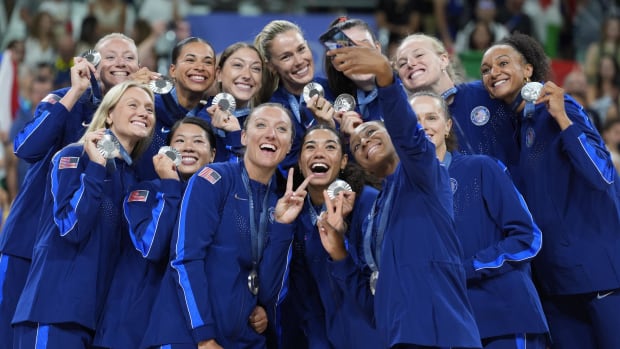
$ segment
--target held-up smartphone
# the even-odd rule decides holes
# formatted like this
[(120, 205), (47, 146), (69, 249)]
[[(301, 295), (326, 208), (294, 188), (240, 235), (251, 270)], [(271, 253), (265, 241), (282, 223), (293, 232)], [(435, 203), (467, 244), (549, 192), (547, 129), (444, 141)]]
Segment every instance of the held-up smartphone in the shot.
[(342, 47), (355, 46), (355, 44), (339, 27), (333, 27), (319, 37), (319, 41), (329, 50), (340, 48)]

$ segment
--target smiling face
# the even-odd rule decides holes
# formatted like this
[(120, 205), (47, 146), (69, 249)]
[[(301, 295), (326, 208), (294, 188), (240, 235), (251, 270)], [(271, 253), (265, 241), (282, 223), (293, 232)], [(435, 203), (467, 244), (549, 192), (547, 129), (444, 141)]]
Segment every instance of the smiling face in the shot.
[(447, 54), (438, 54), (431, 40), (420, 36), (419, 38), (409, 39), (400, 46), (395, 55), (395, 67), (401, 80), (406, 89), (411, 92), (425, 88), (430, 88), (439, 93), (444, 91), (436, 91), (435, 86), (439, 84), (440, 79), (442, 75), (442, 70), (446, 69), (449, 63), (449, 59)]
[(246, 168), (251, 178), (258, 180), (262, 178), (271, 176), (280, 162), (284, 159), (291, 148), (292, 142), (292, 120), (283, 108), (270, 105), (264, 105), (254, 109), (246, 121), (246, 126), (241, 135), (241, 142), (246, 148), (244, 156), (244, 160)]
[(485, 87), (491, 97), (501, 100), (506, 103), (510, 103), (515, 100), (524, 84), (525, 79), (529, 79), (532, 75), (533, 69), (531, 64), (525, 64), (524, 60), (520, 53), (510, 46), (506, 45), (495, 45), (486, 51), (482, 59), (481, 68), (482, 80)]
[(445, 154), (446, 150), (446, 140), (452, 126), (452, 120), (448, 119), (441, 105), (440, 101), (433, 97), (422, 95), (414, 98), (410, 101), (410, 103), (417, 116), (419, 122), (422, 126), (426, 134), (435, 145), (437, 154)]
[(180, 152), (182, 159), (181, 163), (178, 167), (178, 171), (183, 177), (188, 178), (206, 164), (213, 162), (215, 155), (214, 147), (209, 143), (209, 139), (205, 130), (196, 124), (186, 123), (182, 123), (175, 131), (171, 138), (170, 146), (171, 146)]
[(313, 80), (314, 74), (314, 65), (312, 53), (301, 33), (295, 30), (289, 30), (274, 37), (269, 48), (269, 57), (268, 66), (274, 73), (278, 75), (285, 88), (290, 92), (297, 95), (301, 94), (302, 90), (305, 85)]
[(325, 190), (338, 176), (340, 171), (344, 169), (347, 163), (347, 157), (344, 153), (338, 136), (330, 130), (324, 129), (316, 129), (309, 132), (305, 135), (298, 161), (299, 168), (304, 177), (314, 174), (309, 184), (310, 187), (320, 187)]
[(381, 178), (385, 176), (385, 172), (391, 173), (390, 169), (397, 163), (397, 156), (393, 144), (385, 127), (380, 123), (373, 121), (362, 124), (356, 128), (350, 138), (350, 150), (358, 164), (368, 172)]
[(147, 92), (140, 88), (136, 87), (130, 87), (125, 92), (114, 107), (110, 111), (106, 119), (106, 122), (111, 130), (128, 152), (131, 152), (138, 141), (150, 136), (155, 123), (154, 110), (154, 105), (153, 101)]
[(221, 81), (222, 91), (229, 93), (235, 97), (238, 108), (246, 107), (252, 98), (259, 90), (261, 86), (263, 64), (258, 54), (255, 50), (245, 47), (241, 47), (229, 56), (223, 64), (222, 68), (217, 70), (218, 81)]
[(214, 81), (215, 75), (215, 55), (212, 48), (204, 42), (194, 41), (186, 44), (182, 47), (176, 60), (170, 67), (169, 72), (170, 76), (175, 79), (178, 93), (203, 93), (211, 86)]
[(137, 49), (134, 43), (121, 38), (115, 37), (107, 40), (97, 46), (97, 49), (101, 56), (101, 60), (97, 68), (100, 79), (104, 86), (104, 90), (108, 90), (117, 84), (129, 79), (129, 75), (139, 70)]

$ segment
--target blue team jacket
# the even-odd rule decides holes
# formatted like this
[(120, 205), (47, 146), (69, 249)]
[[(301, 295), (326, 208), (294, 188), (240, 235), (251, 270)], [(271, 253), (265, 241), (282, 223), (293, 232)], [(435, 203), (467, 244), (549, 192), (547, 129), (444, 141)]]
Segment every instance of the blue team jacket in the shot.
[[(306, 336), (309, 348), (364, 348), (373, 349), (381, 347), (378, 332), (372, 327), (368, 318), (359, 308), (353, 299), (345, 296), (339, 286), (332, 280), (328, 264), (329, 256), (323, 247), (316, 227), (315, 214), (320, 214), (320, 208), (312, 207), (306, 202), (295, 232), (294, 250), (290, 276), (291, 290), (284, 304), (295, 311), (283, 312), (290, 317), (282, 319), (284, 324), (297, 321), (296, 317), (302, 319), (301, 327)], [(351, 214), (351, 232), (357, 232), (366, 218), (378, 193), (376, 189), (369, 187), (365, 187), (356, 201), (354, 210)], [(354, 260), (358, 260), (358, 251), (351, 250)], [(352, 241), (357, 241), (358, 237), (351, 237)]]
[(132, 187), (124, 201), (124, 215), (129, 227), (129, 236), (124, 242), (132, 241), (121, 246), (121, 254), (115, 271), (101, 319), (98, 325), (94, 343), (98, 346), (109, 348), (138, 348), (144, 335), (153, 306), (161, 284), (164, 273), (169, 261), (170, 242), (176, 219), (184, 186), (181, 181), (170, 179), (143, 182)]
[(530, 262), (539, 252), (542, 246), (542, 233), (535, 223), (522, 197), (513, 184), (502, 163), (485, 155), (462, 155), (452, 152), (452, 159), (449, 165), (449, 171), (454, 202), (454, 213), (457, 233), (464, 251), (464, 263), (468, 284), (468, 294), (482, 338), (494, 337), (519, 333), (545, 333), (549, 331), (538, 295), (531, 277)]
[(14, 140), (14, 150), (16, 155), (32, 164), (27, 173), (24, 182), (13, 203), (0, 235), (0, 252), (30, 260), (32, 256), (32, 252), (36, 234), (39, 229), (39, 218), (42, 208), (47, 176), (50, 161), (55, 153), (63, 147), (78, 140), (83, 134), (97, 107), (97, 103), (93, 97), (90, 89), (86, 90), (69, 112), (59, 101), (67, 93), (69, 87), (52, 92), (41, 101), (35, 110), (34, 117), (17, 135)]
[(252, 268), (251, 237), (249, 218), (249, 198), (242, 179), (243, 162), (235, 163), (227, 162), (210, 164), (191, 178), (187, 186), (181, 205), (178, 225), (172, 239), (171, 273), (177, 285), (177, 292), (186, 322), (196, 342), (213, 338), (225, 348), (260, 348), (265, 346), (265, 337), (256, 333), (248, 324), (249, 317), (255, 306), (260, 305), (267, 309), (268, 314), (273, 313), (285, 281), (285, 277), (292, 240), (293, 224), (280, 224), (274, 221), (273, 212), (278, 196), (275, 186), (275, 174), (269, 192), (266, 185), (249, 179), (257, 220), (263, 205), (263, 198), (268, 195), (268, 226), (262, 258), (258, 266), (260, 285), (258, 296), (254, 296), (248, 288), (248, 276)]
[(578, 294), (620, 288), (620, 182), (610, 156), (600, 136), (591, 124), (582, 107), (569, 96), (565, 96), (565, 110), (573, 124), (562, 132), (543, 104), (537, 105), (531, 117), (519, 117), (521, 124), (519, 137), (520, 151), (519, 171), (510, 170), (516, 178), (515, 182), (525, 198), (536, 222), (544, 233), (544, 241), (541, 253), (533, 263), (542, 293), (551, 295)]
[[(227, 161), (238, 162), (243, 156), (244, 147), (241, 143), (241, 130), (229, 132), (213, 127), (214, 132), (216, 136), (216, 154), (214, 162), (223, 162)], [(233, 114), (238, 120), (240, 126), (243, 129), (244, 122), (251, 111), (250, 108), (242, 108), (234, 111)], [(207, 107), (212, 106), (213, 97), (209, 99)], [(211, 117), (207, 120), (211, 123)]]
[(119, 159), (115, 159), (117, 170), (108, 173), (103, 166), (90, 162), (81, 144), (73, 144), (64, 148), (55, 155), (51, 164), (41, 223), (41, 229), (36, 240), (31, 268), (13, 320), (14, 325), (21, 322), (56, 323), (75, 323), (94, 330), (105, 300), (120, 249), (123, 231), (122, 204), (125, 190), (136, 182), (134, 170)]
[[(297, 96), (293, 95), (286, 90), (282, 84), (280, 85), (270, 98), (270, 102), (279, 103), (291, 111), (293, 118), (293, 124), (295, 128), (295, 135), (291, 150), (280, 165), (280, 168), (286, 170), (296, 164), (298, 155), (301, 149), (301, 145), (307, 129), (316, 123), (313, 113), (307, 108), (302, 96)], [(324, 98), (333, 103), (334, 97), (325, 78), (315, 77), (313, 81), (321, 85), (324, 90)]]
[(480, 347), (479, 334), (467, 296), (465, 274), (462, 263), (463, 252), (456, 234), (452, 214), (452, 198), (447, 171), (436, 158), (434, 146), (426, 137), (409, 104), (403, 88), (395, 76), (395, 83), (379, 90), (379, 98), (384, 111), (385, 124), (400, 159), (400, 163), (394, 173), (385, 178), (383, 188), (378, 198), (377, 207), (384, 205), (386, 193), (394, 186), (394, 197), (387, 221), (381, 252), (380, 274), (374, 299), (368, 288), (368, 280), (359, 272), (350, 258), (332, 264), (334, 276), (344, 288), (358, 298), (358, 303), (367, 310), (373, 305), (375, 323), (385, 342), (385, 347), (391, 347), (397, 344), (410, 344), (445, 347)]
[(491, 98), (480, 81), (476, 81), (457, 85), (453, 101), (448, 107), (454, 123), (453, 128), (457, 136), (459, 151), (464, 154), (485, 154), (500, 160), (511, 168), (515, 167), (518, 163), (519, 152), (515, 145), (516, 124), (513, 120), (510, 108), (500, 101)]

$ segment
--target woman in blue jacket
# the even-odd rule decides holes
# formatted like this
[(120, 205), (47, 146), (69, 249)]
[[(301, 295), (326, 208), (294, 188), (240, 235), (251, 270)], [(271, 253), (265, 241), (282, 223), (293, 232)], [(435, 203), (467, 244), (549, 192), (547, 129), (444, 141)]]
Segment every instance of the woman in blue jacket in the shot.
[[(328, 123), (332, 122), (334, 111), (331, 105), (333, 98), (326, 79), (315, 76), (315, 67), (312, 53), (300, 27), (293, 23), (285, 20), (274, 20), (264, 26), (260, 33), (255, 37), (254, 44), (264, 57), (268, 68), (259, 97), (260, 102), (268, 101), (282, 104), (294, 115), (295, 136), (291, 151), (281, 165), (280, 169), (285, 170), (296, 165), (302, 139), (307, 129), (316, 123)], [(304, 100), (303, 91), (305, 86), (312, 82), (321, 85), (324, 91), (324, 96), (314, 96), (308, 101)]]
[[(517, 129), (517, 141), (520, 157), (518, 169), (509, 168), (533, 215), (534, 219), (544, 233), (543, 246), (533, 265), (555, 348), (620, 348), (620, 274), (620, 182), (609, 152), (581, 106), (554, 83), (546, 80), (550, 71), (549, 60), (540, 44), (528, 35), (515, 34), (495, 44), (485, 52), (481, 65), (483, 83), (489, 94), (512, 108)], [(525, 100), (521, 95), (522, 88), (530, 81), (545, 83), (535, 100)]]
[(177, 165), (170, 157), (160, 153), (153, 157), (153, 165), (160, 179), (142, 182), (132, 187), (124, 201), (124, 216), (128, 223), (128, 235), (121, 246), (121, 253), (107, 298), (102, 318), (99, 322), (95, 339), (95, 346), (105, 348), (139, 348), (148, 323), (145, 319), (149, 318), (165, 270), (169, 260), (170, 242), (185, 185), (191, 176), (205, 165), (212, 162), (216, 152), (214, 134), (208, 122), (200, 118), (192, 117), (178, 120), (170, 131), (167, 144), (177, 150), (181, 158)]
[[(98, 41), (94, 48), (104, 59), (95, 67), (83, 57), (74, 57), (74, 65), (70, 70), (72, 86), (50, 92), (37, 106), (32, 120), (16, 136), (14, 142), (14, 152), (18, 157), (31, 163), (21, 188), (13, 203), (0, 235), (0, 347), (11, 347), (13, 335), (10, 323), (30, 267), (35, 236), (39, 228), (39, 217), (41, 213), (49, 164), (54, 154), (63, 147), (80, 139), (91, 120), (104, 94), (117, 84), (126, 80), (136, 79), (145, 82), (159, 74), (149, 72), (146, 68), (139, 69), (137, 47), (132, 39), (120, 33), (114, 33), (105, 36)], [(92, 75), (96, 72), (100, 79), (93, 84)]]
[(141, 180), (149, 180), (158, 178), (152, 163), (152, 158), (165, 143), (172, 126), (180, 119), (187, 116), (194, 116), (209, 120), (209, 115), (206, 111), (204, 105), (205, 94), (215, 80), (216, 55), (214, 50), (210, 44), (204, 40), (196, 37), (188, 37), (175, 45), (171, 52), (171, 64), (169, 68), (169, 74), (175, 83), (171, 91), (155, 95), (156, 115), (157, 121), (151, 145), (139, 160), (137, 166), (137, 171)]
[(383, 348), (462, 347), (479, 348), (480, 344), (478, 331), (467, 296), (464, 270), (462, 263), (462, 250), (454, 229), (452, 199), (447, 172), (436, 157), (435, 147), (427, 138), (409, 104), (405, 93), (386, 58), (373, 49), (361, 47), (346, 47), (328, 51), (336, 68), (347, 74), (373, 73), (376, 77), (379, 102), (383, 110), (385, 126), (377, 121), (366, 122), (356, 128), (350, 140), (350, 149), (356, 160), (367, 172), (383, 180), (383, 187), (362, 229), (363, 235), (364, 267), (362, 275), (336, 234), (328, 234), (327, 224), (321, 223), (319, 227), (324, 245), (334, 261), (332, 275), (349, 295), (355, 298), (374, 322), (383, 342)]
[(189, 180), (182, 202), (177, 226), (173, 235), (171, 251), (171, 262), (156, 304), (161, 304), (169, 309), (167, 315), (156, 318), (152, 314), (147, 336), (151, 336), (146, 346), (169, 345), (173, 348), (251, 348), (265, 348), (266, 338), (254, 325), (257, 316), (255, 309), (260, 305), (273, 315), (283, 285), (295, 220), (304, 203), (306, 180), (294, 192), (291, 171), (288, 178), (284, 196), (278, 200), (276, 168), (290, 149), (293, 136), (292, 120), (287, 110), (276, 104), (264, 104), (254, 109), (246, 120), (241, 139), (246, 148), (242, 162), (213, 163), (203, 168)]
[(542, 248), (542, 234), (534, 222), (524, 200), (513, 184), (502, 163), (484, 155), (463, 155), (455, 151), (456, 140), (452, 127), (452, 120), (445, 101), (442, 97), (432, 92), (416, 92), (410, 98), (410, 103), (427, 135), (435, 145), (438, 158), (448, 169), (454, 202), (454, 215), (457, 234), (463, 247), (465, 258), (463, 262), (466, 274), (468, 294), (480, 333), (484, 349), (498, 348), (515, 349), (545, 349), (548, 330), (541, 304), (531, 276), (530, 263)]
[[(303, 140), (301, 152), (298, 162), (299, 173), (304, 177), (314, 175), (307, 188), (308, 194), (305, 206), (298, 220), (295, 233), (293, 255), (289, 280), (290, 289), (282, 307), (282, 333), (283, 337), (282, 348), (302, 347), (297, 341), (306, 342), (309, 348), (378, 348), (380, 341), (377, 333), (352, 299), (345, 297), (342, 291), (331, 279), (328, 267), (328, 254), (322, 246), (316, 225), (318, 218), (325, 209), (324, 193), (332, 182), (338, 179), (344, 180), (351, 185), (353, 192), (345, 193), (350, 215), (347, 219), (352, 233), (357, 232), (368, 214), (377, 194), (377, 189), (364, 185), (365, 177), (361, 168), (353, 163), (349, 163), (341, 138), (336, 130), (324, 125), (317, 125), (308, 130)], [(359, 236), (349, 236), (350, 246), (355, 246), (361, 240)], [(291, 324), (298, 324), (304, 334), (299, 334)], [(350, 251), (357, 262), (359, 251)]]
[(91, 345), (96, 324), (102, 310), (120, 249), (123, 234), (122, 203), (125, 193), (137, 180), (132, 167), (133, 162), (149, 144), (155, 122), (153, 94), (147, 86), (133, 82), (123, 82), (110, 90), (103, 99), (83, 137), (79, 141), (60, 150), (52, 159), (41, 219), (41, 225), (34, 248), (32, 265), (22, 294), (18, 303), (13, 321), (15, 328), (14, 347), (87, 348)]
[(213, 98), (209, 101), (211, 105), (206, 109), (211, 118), (211, 123), (215, 129), (217, 147), (216, 162), (227, 161), (239, 161), (243, 156), (243, 147), (240, 140), (242, 126), (252, 107), (257, 104), (258, 97), (261, 87), (265, 68), (261, 54), (254, 46), (239, 41), (229, 46), (220, 54), (216, 71), (216, 79), (218, 87), (218, 91), (230, 94), (234, 98), (235, 108), (232, 114), (213, 105)]

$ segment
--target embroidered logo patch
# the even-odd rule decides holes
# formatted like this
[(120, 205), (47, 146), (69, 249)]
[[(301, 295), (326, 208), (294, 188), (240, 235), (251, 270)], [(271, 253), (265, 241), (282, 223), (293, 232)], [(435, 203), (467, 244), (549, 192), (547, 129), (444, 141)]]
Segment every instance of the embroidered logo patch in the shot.
[(535, 132), (533, 128), (532, 127), (528, 127), (526, 131), (526, 145), (527, 147), (531, 147), (534, 143), (535, 139)]
[(201, 170), (197, 175), (205, 179), (211, 183), (211, 184), (215, 184), (217, 182), (221, 179), (221, 175), (216, 171), (209, 167), (205, 167), (205, 168)]
[(470, 114), (470, 118), (473, 124), (477, 126), (482, 126), (486, 124), (487, 124), (490, 119), (490, 111), (484, 106), (477, 106), (472, 110)]
[(450, 185), (452, 193), (453, 194), (457, 191), (458, 185), (458, 183), (456, 179), (454, 178), (450, 178)]
[(72, 169), (77, 168), (79, 161), (79, 157), (61, 157), (59, 163), (58, 168), (59, 170), (66, 169)]
[(127, 201), (130, 202), (146, 202), (149, 194), (149, 190), (135, 190), (130, 193), (130, 194)]

